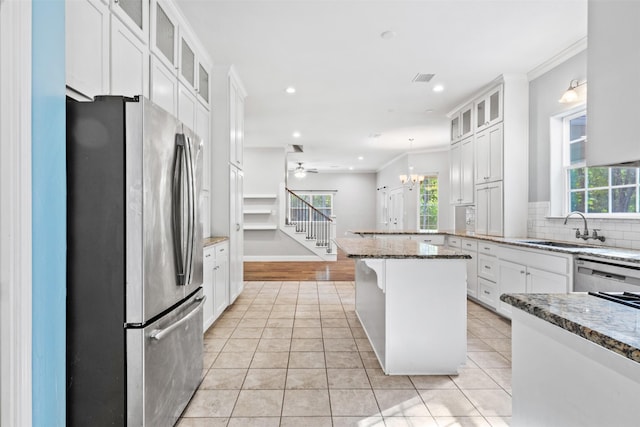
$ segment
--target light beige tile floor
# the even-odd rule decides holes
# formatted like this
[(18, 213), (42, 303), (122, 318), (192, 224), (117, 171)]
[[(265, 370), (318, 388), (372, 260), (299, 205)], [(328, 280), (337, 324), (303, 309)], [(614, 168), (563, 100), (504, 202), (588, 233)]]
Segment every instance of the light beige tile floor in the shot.
[(354, 312), (355, 291), (353, 282), (246, 282), (244, 291), (205, 334), (203, 381), (179, 422), (178, 427), (221, 426), (339, 427), (346, 426), (374, 427), (509, 426), (511, 421), (511, 324), (478, 304), (468, 301), (467, 363), (456, 376), (385, 376)]

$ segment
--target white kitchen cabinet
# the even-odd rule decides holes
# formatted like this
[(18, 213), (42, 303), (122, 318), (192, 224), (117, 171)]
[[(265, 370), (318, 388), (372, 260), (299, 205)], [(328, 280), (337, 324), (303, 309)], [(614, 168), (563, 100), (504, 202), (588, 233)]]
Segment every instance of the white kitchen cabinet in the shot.
[(239, 167), (243, 167), (244, 133), (244, 101), (245, 95), (238, 81), (233, 74), (229, 75), (229, 89), (230, 135), (230, 156), (229, 161)]
[(65, 2), (65, 42), (66, 86), (79, 93), (90, 98), (109, 93), (109, 38), (110, 34), (109, 23), (110, 16), (108, 7), (99, 0), (75, 0)]
[(499, 298), (499, 295), (496, 283), (490, 281), (480, 277), (478, 279), (478, 300), (482, 302), (491, 308), (496, 309)]
[(477, 134), (475, 146), (476, 150), (476, 164), (475, 183), (480, 184), (500, 180), (504, 177), (502, 173), (503, 167), (503, 125), (500, 123)]
[(210, 115), (210, 111), (203, 105), (199, 101), (196, 104), (196, 117), (195, 132), (203, 140), (203, 190), (210, 190), (211, 186), (211, 160)]
[(210, 67), (205, 64), (201, 62), (198, 65), (198, 76), (197, 95), (199, 100), (204, 104), (208, 106), (210, 99), (210, 94), (209, 71)]
[(150, 80), (150, 84), (151, 100), (158, 105), (173, 115), (177, 117), (178, 80), (173, 70), (166, 67), (160, 59), (155, 55), (151, 55)]
[(203, 307), (203, 332), (206, 332), (209, 327), (214, 323), (214, 290), (215, 248), (214, 246), (208, 246), (203, 249), (203, 294), (206, 298)]
[(531, 267), (527, 267), (527, 292), (532, 293), (567, 293), (570, 288), (569, 277), (565, 275), (546, 271)]
[(243, 275), (243, 199), (243, 172), (235, 167), (231, 166), (229, 170), (230, 174), (229, 185), (230, 183), (229, 193), (231, 228), (229, 234), (229, 302), (233, 303), (243, 289), (244, 284)]
[(178, 82), (178, 114), (177, 116), (179, 120), (192, 130), (197, 133), (196, 121), (197, 109), (197, 102), (195, 94), (181, 82)]
[(460, 139), (460, 119), (459, 114), (455, 114), (452, 118), (451, 116), (450, 125), (450, 139), (452, 143), (458, 142)]
[(475, 109), (475, 119), (476, 124), (475, 128), (476, 132), (482, 130), (502, 121), (503, 117), (503, 85), (498, 85), (474, 101)]
[(216, 257), (215, 258), (213, 295), (214, 307), (214, 318), (217, 319), (224, 311), (229, 304), (229, 246), (228, 242), (223, 242), (215, 246)]
[(149, 54), (148, 47), (125, 26), (119, 19), (112, 15), (111, 20), (110, 70), (110, 94), (114, 95), (129, 96), (143, 95), (149, 98)]
[(586, 147), (586, 166), (612, 165), (640, 160), (640, 144), (633, 130), (625, 125), (636, 123), (640, 114), (640, 104), (637, 99), (635, 86), (640, 70), (640, 57), (636, 54), (640, 48), (640, 26), (637, 21), (640, 14), (640, 2), (615, 0), (601, 1), (589, 0), (588, 5), (588, 62), (587, 66), (588, 86), (587, 108), (588, 112), (588, 141)]
[[(211, 225), (213, 234), (229, 236), (229, 295), (231, 304), (243, 289), (243, 172), (237, 161), (232, 161), (237, 156), (236, 147), (231, 141), (232, 129), (234, 133), (236, 124), (240, 119), (236, 117), (238, 112), (236, 97), (231, 96), (235, 89), (243, 99), (245, 93), (238, 77), (232, 67), (219, 66), (214, 68), (212, 74), (211, 103), (212, 107), (211, 170), (211, 181), (216, 184), (211, 186)], [(231, 85), (232, 81), (236, 83), (233, 90)]]
[[(499, 261), (498, 282), (499, 293), (568, 293), (571, 289), (573, 266), (573, 259), (571, 255), (537, 250), (530, 250), (514, 249), (502, 244), (498, 252)], [(512, 311), (512, 306), (500, 301), (498, 307), (498, 312), (510, 318)]]
[(450, 196), (452, 204), (472, 204), (474, 200), (474, 138), (471, 137), (452, 145), (450, 151)]
[(460, 141), (450, 146), (449, 156), (450, 162), (450, 204), (460, 204), (462, 200), (462, 193), (461, 195), (462, 187), (462, 145)]
[(146, 46), (149, 40), (149, 0), (111, 0), (110, 5), (112, 13), (118, 17)]
[(179, 66), (178, 43), (178, 21), (177, 14), (172, 3), (162, 0), (151, 0), (151, 6), (150, 15), (151, 19), (150, 38), (151, 51), (176, 77)]
[(460, 238), (456, 236), (447, 236), (446, 239), (446, 246), (449, 248), (455, 249), (457, 248), (461, 248), (461, 238)]
[(466, 138), (473, 135), (474, 131), (473, 115), (474, 107), (473, 103), (469, 103), (469, 104), (457, 111), (451, 116), (450, 127), (451, 132), (450, 134), (452, 143)]
[(466, 276), (467, 286), (467, 295), (474, 297), (477, 297), (478, 287), (478, 264), (477, 241), (473, 239), (463, 239), (461, 241), (461, 252), (472, 257), (466, 260), (466, 266), (467, 272)]
[(476, 233), (483, 235), (499, 236), (503, 236), (503, 187), (501, 181), (476, 186)]
[(224, 241), (219, 243), (205, 247), (203, 253), (203, 292), (206, 297), (203, 309), (203, 330), (206, 331), (215, 321), (219, 317), (229, 304), (228, 293), (228, 242)]
[(197, 86), (196, 82), (197, 65), (196, 54), (193, 47), (193, 44), (185, 31), (181, 31), (179, 47), (179, 68), (178, 77), (182, 83), (194, 91)]
[[(504, 260), (499, 260), (499, 276), (498, 281), (500, 294), (507, 293), (525, 293), (527, 290), (527, 267), (524, 265)], [(499, 301), (497, 309), (500, 313), (509, 317), (511, 316), (512, 306), (502, 301)]]

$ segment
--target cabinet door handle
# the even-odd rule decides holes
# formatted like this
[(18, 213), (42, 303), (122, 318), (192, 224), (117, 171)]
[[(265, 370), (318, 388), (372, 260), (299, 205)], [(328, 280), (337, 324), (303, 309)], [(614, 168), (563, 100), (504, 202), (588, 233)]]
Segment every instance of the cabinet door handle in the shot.
[(490, 295), (490, 292), (486, 290), (484, 290), (483, 293), (489, 295)]
[(483, 267), (487, 270), (491, 270), (491, 267), (487, 265), (486, 265)]
[(523, 270), (519, 272), (521, 273), (519, 274), (525, 274), (525, 271)]
[(212, 254), (207, 254), (206, 253), (205, 258), (209, 258), (211, 255)]

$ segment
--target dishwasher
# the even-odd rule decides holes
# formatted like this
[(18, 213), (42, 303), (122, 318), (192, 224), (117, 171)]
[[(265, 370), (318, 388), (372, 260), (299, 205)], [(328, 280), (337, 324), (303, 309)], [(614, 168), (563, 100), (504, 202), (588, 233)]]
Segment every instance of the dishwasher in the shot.
[(614, 262), (582, 258), (578, 257), (575, 262), (574, 287), (574, 292), (620, 292), (624, 291), (631, 292), (640, 292), (640, 267), (635, 267), (627, 265), (621, 265)]

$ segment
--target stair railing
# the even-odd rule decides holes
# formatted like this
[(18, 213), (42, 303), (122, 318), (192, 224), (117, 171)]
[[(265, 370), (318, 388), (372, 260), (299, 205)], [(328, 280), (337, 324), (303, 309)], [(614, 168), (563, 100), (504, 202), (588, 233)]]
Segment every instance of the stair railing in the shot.
[(327, 253), (333, 253), (333, 240), (335, 237), (335, 224), (332, 218), (319, 210), (288, 188), (285, 188), (286, 192), (286, 225), (294, 226), (297, 233), (305, 233), (306, 240), (316, 240), (316, 247), (325, 247)]

